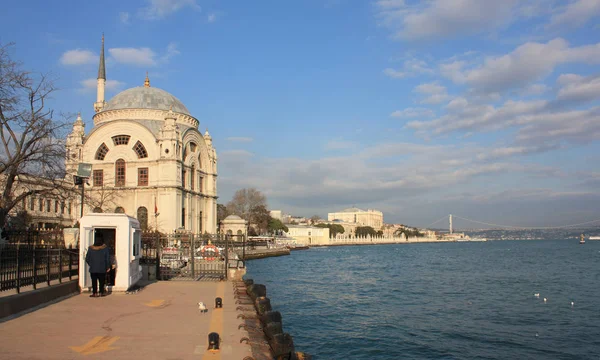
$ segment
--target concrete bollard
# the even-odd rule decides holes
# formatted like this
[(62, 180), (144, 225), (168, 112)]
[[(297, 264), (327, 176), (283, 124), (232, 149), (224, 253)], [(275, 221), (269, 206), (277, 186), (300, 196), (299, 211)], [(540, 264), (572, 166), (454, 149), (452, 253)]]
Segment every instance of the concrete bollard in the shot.
[(265, 297), (267, 296), (266, 287), (265, 285), (259, 284), (253, 284), (247, 287), (247, 293), (252, 299), (254, 301), (259, 297)]
[(295, 351), (292, 336), (288, 333), (284, 333), (275, 335), (269, 342), (275, 359), (280, 360), (290, 360), (295, 358)]
[(265, 297), (257, 297), (255, 301), (255, 307), (259, 315), (263, 315), (265, 312), (272, 311), (271, 302), (270, 304), (270, 299)]
[(265, 335), (269, 341), (275, 337), (275, 335), (282, 334), (283, 334), (283, 330), (282, 325), (280, 322), (269, 322), (263, 329)]
[(280, 312), (278, 311), (269, 311), (264, 313), (264, 314), (260, 316), (260, 320), (263, 325), (265, 325), (272, 322), (277, 322), (282, 323), (282, 317)]

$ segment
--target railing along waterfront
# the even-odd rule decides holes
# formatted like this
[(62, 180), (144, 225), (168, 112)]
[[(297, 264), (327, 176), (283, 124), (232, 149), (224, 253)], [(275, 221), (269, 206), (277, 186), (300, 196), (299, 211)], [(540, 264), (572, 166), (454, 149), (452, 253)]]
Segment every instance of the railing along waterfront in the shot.
[(54, 249), (49, 246), (40, 246), (16, 244), (6, 244), (0, 247), (0, 291), (16, 290), (19, 294), (23, 287), (30, 286), (37, 290), (39, 284), (45, 284), (50, 287), (52, 281), (57, 281), (60, 283), (67, 280), (71, 280), (78, 275), (79, 267), (79, 253), (78, 249), (63, 249), (65, 248)]
[(158, 280), (194, 280), (214, 278), (227, 278), (227, 268), (243, 268), (246, 245), (246, 237), (242, 235), (214, 234), (194, 234), (182, 231), (172, 233), (144, 232), (142, 236), (141, 263), (151, 266), (156, 266), (156, 272)]

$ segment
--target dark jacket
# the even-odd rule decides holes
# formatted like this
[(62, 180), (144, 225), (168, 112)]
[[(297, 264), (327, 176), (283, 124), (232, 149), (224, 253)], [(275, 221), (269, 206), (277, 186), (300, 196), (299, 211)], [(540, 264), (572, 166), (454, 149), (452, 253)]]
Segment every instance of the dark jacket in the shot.
[(104, 273), (110, 268), (109, 253), (109, 248), (104, 244), (100, 246), (95, 246), (93, 245), (89, 247), (86, 256), (86, 263), (90, 266), (89, 271), (91, 273)]

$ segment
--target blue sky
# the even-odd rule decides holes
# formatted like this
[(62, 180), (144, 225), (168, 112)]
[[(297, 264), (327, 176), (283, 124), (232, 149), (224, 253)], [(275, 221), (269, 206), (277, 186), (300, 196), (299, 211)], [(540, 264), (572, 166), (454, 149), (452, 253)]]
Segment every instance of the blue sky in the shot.
[[(0, 15), (0, 43), (15, 42), (13, 57), (23, 61), (26, 68), (55, 75), (59, 89), (51, 106), (58, 112), (81, 113), (91, 130), (101, 33), (106, 35), (108, 98), (127, 88), (141, 86), (148, 70), (152, 86), (165, 89), (180, 99), (211, 134), (219, 156), (219, 202), (226, 203), (237, 189), (254, 186), (266, 194), (271, 208), (301, 216), (321, 215), (352, 206), (383, 210), (386, 222), (425, 226), (451, 213), (478, 221), (519, 226), (547, 226), (572, 224), (600, 219), (599, 137), (600, 133), (600, 0), (493, 0), (371, 0), (235, 1), (217, 0), (86, 1), (12, 1)], [(457, 227), (476, 225), (455, 220)]]

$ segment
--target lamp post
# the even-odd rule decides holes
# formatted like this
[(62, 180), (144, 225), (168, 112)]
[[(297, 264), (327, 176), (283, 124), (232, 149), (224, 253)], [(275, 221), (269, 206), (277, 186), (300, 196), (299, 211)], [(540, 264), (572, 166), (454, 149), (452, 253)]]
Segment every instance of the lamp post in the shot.
[(77, 175), (73, 175), (74, 179), (74, 184), (81, 186), (81, 203), (80, 218), (84, 217), (83, 216), (84, 202), (84, 187), (91, 174), (92, 169), (92, 165), (88, 163), (79, 163)]

